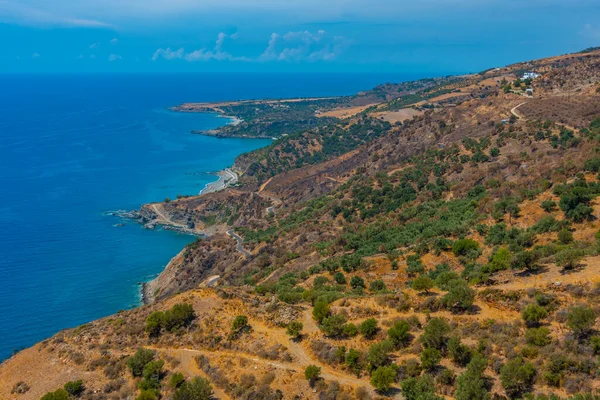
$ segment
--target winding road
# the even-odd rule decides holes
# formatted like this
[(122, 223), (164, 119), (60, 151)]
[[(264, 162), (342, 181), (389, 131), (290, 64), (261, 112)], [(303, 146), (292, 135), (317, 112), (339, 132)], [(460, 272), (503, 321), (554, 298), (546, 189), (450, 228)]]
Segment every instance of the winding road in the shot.
[(250, 257), (251, 253), (244, 249), (243, 246), (243, 238), (236, 234), (233, 229), (231, 229), (226, 232), (228, 236), (229, 236), (235, 239), (237, 243), (237, 250), (242, 253), (246, 257)]

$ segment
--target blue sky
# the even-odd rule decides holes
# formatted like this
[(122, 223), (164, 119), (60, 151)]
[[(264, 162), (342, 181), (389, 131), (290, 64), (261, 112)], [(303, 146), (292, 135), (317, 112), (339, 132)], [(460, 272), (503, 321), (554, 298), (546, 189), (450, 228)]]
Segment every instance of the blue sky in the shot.
[(575, 51), (592, 46), (600, 46), (600, 1), (596, 0), (369, 0), (40, 0), (0, 0), (0, 72), (177, 72), (232, 71), (284, 72), (291, 71), (355, 72), (415, 72), (431, 74), (469, 72), (518, 61)]

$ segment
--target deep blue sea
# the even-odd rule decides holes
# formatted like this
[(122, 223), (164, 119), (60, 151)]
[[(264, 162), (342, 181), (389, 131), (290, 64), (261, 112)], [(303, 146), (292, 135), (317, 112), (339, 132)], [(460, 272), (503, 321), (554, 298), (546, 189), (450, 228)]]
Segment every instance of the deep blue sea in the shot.
[(190, 134), (190, 130), (215, 128), (229, 121), (212, 114), (187, 114), (167, 111), (168, 107), (184, 102), (351, 94), (388, 81), (398, 81), (418, 78), (414, 76), (332, 74), (280, 75), (274, 74), (180, 74), (169, 75), (0, 75), (0, 361), (17, 349), (29, 346), (65, 328), (73, 327), (139, 304), (139, 282), (151, 279), (193, 238), (167, 231), (148, 231), (133, 223), (115, 227), (119, 219), (104, 215), (108, 210), (138, 208), (141, 204), (183, 194), (197, 194), (206, 184), (216, 179), (212, 173), (231, 165), (237, 155), (267, 145), (269, 140), (219, 139)]

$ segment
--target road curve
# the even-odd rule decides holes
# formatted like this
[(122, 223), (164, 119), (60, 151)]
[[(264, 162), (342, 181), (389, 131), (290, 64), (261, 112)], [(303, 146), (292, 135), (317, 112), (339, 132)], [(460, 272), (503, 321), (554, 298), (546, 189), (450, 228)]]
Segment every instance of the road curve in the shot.
[(230, 230), (226, 232), (229, 236), (235, 239), (237, 243), (237, 250), (242, 253), (246, 257), (250, 257), (251, 253), (244, 249), (243, 246), (243, 239), (232, 230)]

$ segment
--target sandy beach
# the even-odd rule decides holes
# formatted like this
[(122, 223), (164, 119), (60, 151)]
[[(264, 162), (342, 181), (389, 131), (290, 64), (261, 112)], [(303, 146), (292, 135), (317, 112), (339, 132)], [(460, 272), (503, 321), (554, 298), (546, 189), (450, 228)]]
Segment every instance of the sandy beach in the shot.
[(219, 178), (216, 182), (212, 182), (206, 185), (205, 188), (200, 191), (199, 195), (215, 192), (222, 190), (229, 186), (234, 185), (238, 180), (238, 174), (230, 169), (231, 168), (227, 168), (217, 173)]

